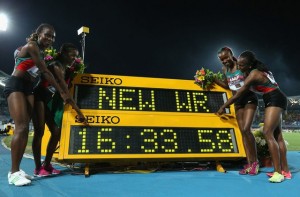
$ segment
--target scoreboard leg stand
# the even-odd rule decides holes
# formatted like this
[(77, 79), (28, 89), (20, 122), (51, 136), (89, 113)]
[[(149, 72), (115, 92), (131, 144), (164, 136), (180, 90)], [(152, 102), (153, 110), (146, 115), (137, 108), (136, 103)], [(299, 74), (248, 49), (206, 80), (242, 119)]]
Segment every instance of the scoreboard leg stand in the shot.
[(219, 172), (226, 173), (227, 172), (223, 167), (220, 162), (221, 161), (216, 161), (216, 170)]
[(84, 174), (86, 178), (90, 176), (90, 164), (88, 163), (85, 164)]

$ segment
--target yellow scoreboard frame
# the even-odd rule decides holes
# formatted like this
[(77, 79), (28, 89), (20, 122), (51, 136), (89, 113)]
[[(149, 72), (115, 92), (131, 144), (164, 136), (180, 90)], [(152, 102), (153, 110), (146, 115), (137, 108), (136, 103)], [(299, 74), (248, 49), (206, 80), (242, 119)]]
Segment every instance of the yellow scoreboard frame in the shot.
[[(233, 106), (226, 110), (226, 119), (214, 114), (228, 98), (232, 96), (231, 92), (216, 85), (210, 90), (203, 90), (191, 80), (156, 78), (127, 76), (96, 74), (78, 74), (74, 80), (71, 90), (75, 100), (87, 119), (89, 125), (85, 126), (75, 120), (76, 113), (69, 104), (65, 106), (60, 144), (58, 151), (54, 156), (59, 160), (78, 161), (90, 161), (97, 160), (101, 161), (130, 160), (204, 160), (222, 160), (244, 158), (245, 152), (240, 131), (238, 127)], [(43, 148), (44, 154), (46, 144), (44, 139)], [(49, 136), (47, 130), (46, 141)]]

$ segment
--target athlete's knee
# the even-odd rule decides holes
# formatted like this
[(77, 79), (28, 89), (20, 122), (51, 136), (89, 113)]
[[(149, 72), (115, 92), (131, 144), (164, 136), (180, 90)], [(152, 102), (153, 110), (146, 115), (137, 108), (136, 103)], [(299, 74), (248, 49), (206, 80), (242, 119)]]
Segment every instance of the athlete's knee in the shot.
[(247, 135), (252, 134), (251, 129), (249, 126), (244, 126), (243, 128), (242, 126), (241, 132), (245, 135)]
[(262, 134), (263, 132), (264, 137), (267, 139), (273, 139), (274, 137), (273, 133), (274, 131), (269, 128), (264, 128)]
[(14, 133), (21, 133), (24, 134), (22, 133), (27, 134), (29, 131), (29, 124), (23, 123), (19, 123), (21, 124), (15, 124), (15, 128)]

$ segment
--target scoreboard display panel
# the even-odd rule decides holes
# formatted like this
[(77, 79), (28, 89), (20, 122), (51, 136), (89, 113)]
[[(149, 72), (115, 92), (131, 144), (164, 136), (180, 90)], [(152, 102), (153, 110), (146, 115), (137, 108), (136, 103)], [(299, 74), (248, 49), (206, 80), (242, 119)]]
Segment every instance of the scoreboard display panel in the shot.
[(233, 106), (226, 109), (227, 120), (214, 114), (231, 96), (231, 92), (216, 85), (211, 90), (203, 90), (191, 80), (141, 77), (97, 74), (78, 74), (74, 80), (71, 90), (75, 100), (87, 119), (88, 125), (84, 125), (76, 121), (76, 113), (69, 104), (65, 106), (60, 144), (59, 150), (57, 154), (58, 160), (73, 160), (78, 161), (132, 159), (139, 160), (176, 160), (221, 159), (240, 158), (245, 157), (245, 151), (242, 142), (242, 138), (235, 117)]

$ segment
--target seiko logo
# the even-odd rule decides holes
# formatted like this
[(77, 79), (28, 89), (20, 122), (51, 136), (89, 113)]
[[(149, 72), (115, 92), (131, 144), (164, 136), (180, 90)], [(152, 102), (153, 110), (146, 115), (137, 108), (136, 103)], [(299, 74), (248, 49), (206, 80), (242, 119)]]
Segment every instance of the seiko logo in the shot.
[(122, 80), (121, 78), (117, 78), (101, 77), (83, 76), (82, 75), (80, 82), (82, 83), (93, 84), (97, 84), (114, 85), (120, 85), (122, 84)]
[[(118, 124), (120, 122), (120, 118), (117, 116), (100, 116), (86, 115), (85, 118), (86, 116), (87, 123), (105, 124)], [(79, 122), (77, 121), (75, 120), (75, 122)]]

